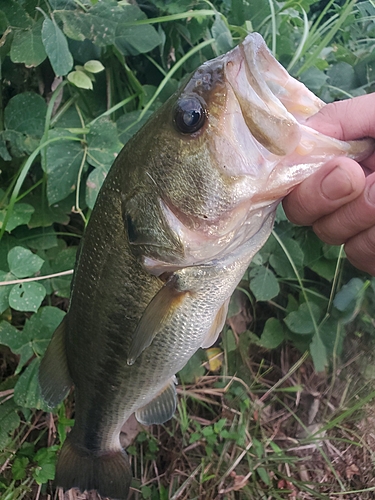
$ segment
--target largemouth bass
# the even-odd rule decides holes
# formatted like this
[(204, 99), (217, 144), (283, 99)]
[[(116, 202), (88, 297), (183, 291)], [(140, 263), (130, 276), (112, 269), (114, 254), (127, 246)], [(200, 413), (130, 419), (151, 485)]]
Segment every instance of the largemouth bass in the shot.
[(254, 255), (263, 245), (271, 232), (277, 205), (290, 190), (331, 158), (344, 154), (360, 160), (373, 150), (368, 142), (346, 143), (323, 135), (308, 127), (305, 121), (325, 104), (299, 82), (292, 78), (270, 53), (260, 35), (252, 33), (238, 46), (228, 53), (202, 65), (184, 86), (164, 104), (126, 145), (114, 163), (104, 183), (91, 216), (76, 263), (69, 310), (53, 337), (40, 368), (39, 380), (44, 400), (53, 408), (75, 387), (75, 423), (62, 448), (57, 466), (56, 484), (64, 488), (95, 489), (103, 496), (119, 499), (127, 498), (132, 475), (128, 459), (118, 439), (122, 425), (134, 412), (139, 422), (146, 425), (163, 423), (172, 417), (176, 408), (175, 375), (200, 347), (208, 347), (215, 342), (224, 324), (230, 297)]

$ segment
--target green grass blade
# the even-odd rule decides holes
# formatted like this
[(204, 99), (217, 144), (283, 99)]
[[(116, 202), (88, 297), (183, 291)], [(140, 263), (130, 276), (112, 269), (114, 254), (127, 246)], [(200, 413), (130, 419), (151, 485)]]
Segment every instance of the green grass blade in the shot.
[(298, 76), (310, 67), (314, 65), (323, 48), (327, 47), (331, 42), (333, 38), (339, 30), (344, 23), (351, 12), (357, 0), (349, 0), (343, 8), (341, 15), (337, 19), (337, 20), (312, 54), (299, 69), (296, 74)]
[(303, 15), (304, 27), (301, 39), (298, 47), (292, 59), (287, 68), (287, 71), (290, 72), (293, 67), (300, 57), (303, 52), (305, 44), (308, 39), (309, 35), (309, 23), (306, 11), (301, 7)]

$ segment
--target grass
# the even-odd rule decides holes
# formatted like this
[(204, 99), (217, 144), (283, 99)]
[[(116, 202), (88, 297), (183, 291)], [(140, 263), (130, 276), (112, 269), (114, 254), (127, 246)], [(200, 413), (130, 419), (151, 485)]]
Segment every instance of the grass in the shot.
[[(352, 334), (346, 341), (346, 359), (337, 365), (331, 376), (316, 373), (310, 359), (300, 364), (300, 353), (288, 344), (272, 353), (249, 343), (248, 352), (240, 354), (248, 356), (247, 367), (236, 366), (228, 355), (222, 357), (222, 364), (216, 373), (210, 372), (208, 362), (203, 362), (204, 375), (191, 383), (179, 386), (179, 406), (174, 418), (165, 425), (144, 428), (132, 421), (124, 427), (124, 444), (133, 443), (127, 448), (135, 471), (131, 499), (209, 500), (266, 499), (354, 499), (369, 500), (374, 498), (375, 480), (373, 472), (375, 457), (375, 442), (373, 413), (375, 393), (374, 377), (362, 371), (365, 358), (370, 367), (374, 361), (365, 343)], [(73, 410), (72, 402), (68, 398), (63, 417), (58, 418), (36, 411), (19, 429), (13, 446), (20, 451), (30, 437), (38, 435), (40, 441), (51, 446), (66, 428)], [(78, 500), (99, 498), (95, 493), (81, 494), (73, 490), (65, 494), (60, 491), (51, 497), (42, 486), (32, 485), (30, 474), (16, 487), (14, 483), (2, 498), (7, 499), (46, 500), (52, 498), (62, 500)], [(229, 354), (238, 354), (238, 346)], [(7, 471), (5, 462), (1, 472)], [(241, 379), (235, 374), (241, 370)], [(10, 397), (11, 391), (2, 396)]]
[[(358, 334), (355, 323), (350, 325), (341, 360), (334, 358), (329, 374), (315, 372), (313, 362), (289, 343), (270, 351), (252, 343), (252, 336), (242, 330), (254, 312), (249, 305), (239, 316), (230, 319), (214, 353), (217, 363), (215, 372), (211, 369), (213, 360), (202, 353), (196, 355), (178, 387), (179, 403), (175, 417), (165, 425), (143, 428), (133, 421), (125, 425), (122, 437), (131, 458), (134, 476), (131, 498), (135, 500), (194, 499), (214, 500), (273, 499), (320, 499), (371, 500), (375, 494), (375, 478), (373, 473), (375, 458), (374, 412), (375, 388), (374, 356), (369, 348), (373, 339)], [(60, 490), (53, 494), (47, 482), (48, 474), (55, 461), (55, 454), (38, 461), (33, 448), (51, 448), (63, 439), (72, 422), (74, 406), (71, 396), (61, 407), (58, 415), (46, 414), (41, 411), (25, 411), (12, 443), (2, 454), (0, 477), (5, 478), (12, 474), (13, 479), (1, 497), (7, 500), (89, 500), (100, 498), (95, 493), (83, 494), (72, 490), (64, 495)], [(16, 357), (5, 353), (7, 365), (2, 364), (2, 369), (13, 370), (11, 363), (17, 364)], [(13, 397), (13, 388), (2, 390), (0, 395), (3, 403)], [(43, 483), (34, 482), (42, 473)]]
[[(167, 489), (167, 498), (196, 499), (254, 499), (273, 498), (278, 499), (353, 498), (359, 491), (363, 500), (373, 498), (375, 483), (373, 472), (375, 453), (371, 402), (375, 396), (373, 381), (354, 380), (353, 373), (358, 373), (359, 356), (349, 359), (329, 378), (315, 373), (311, 362), (306, 362), (296, 370), (291, 370), (299, 354), (292, 348), (286, 346), (268, 360), (264, 353), (253, 347), (249, 357), (248, 387), (234, 376), (224, 380), (220, 375), (207, 374), (194, 383), (180, 389), (180, 403), (178, 413), (168, 425), (151, 429), (151, 436), (156, 439), (159, 453), (146, 464), (137, 468), (140, 472), (138, 479), (143, 485), (160, 490), (160, 485)], [(136, 442), (137, 456), (149, 452), (143, 440), (141, 444)], [(145, 498), (141, 487), (134, 491), (133, 499)], [(280, 376), (289, 373), (283, 384), (273, 389)], [(138, 465), (140, 459), (134, 458)]]

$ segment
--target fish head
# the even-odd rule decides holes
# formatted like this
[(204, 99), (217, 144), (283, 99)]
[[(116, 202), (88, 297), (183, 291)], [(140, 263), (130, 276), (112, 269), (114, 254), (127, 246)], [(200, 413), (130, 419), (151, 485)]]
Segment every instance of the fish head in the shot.
[(211, 262), (239, 250), (258, 234), (267, 219), (269, 233), (270, 223), (278, 203), (297, 185), (332, 157), (345, 155), (359, 159), (368, 155), (373, 148), (372, 144), (353, 144), (337, 140), (319, 133), (308, 126), (307, 119), (326, 105), (300, 82), (290, 76), (272, 55), (261, 36), (253, 32), (242, 43), (229, 52), (200, 66), (185, 85), (160, 108), (133, 140), (133, 168), (127, 176), (133, 176), (137, 190), (128, 197), (126, 209), (130, 216), (131, 244), (142, 253), (145, 266), (152, 272), (159, 274), (165, 270)]

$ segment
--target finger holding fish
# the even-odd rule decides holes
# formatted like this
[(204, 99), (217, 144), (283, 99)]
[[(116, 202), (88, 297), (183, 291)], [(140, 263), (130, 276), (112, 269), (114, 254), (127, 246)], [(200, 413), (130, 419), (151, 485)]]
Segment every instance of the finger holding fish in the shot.
[[(322, 169), (300, 184), (283, 202), (286, 213), (292, 222), (312, 225), (315, 232), (325, 242), (338, 245), (344, 243), (347, 257), (357, 268), (374, 274), (373, 258), (375, 251), (375, 245), (373, 239), (375, 214), (374, 209), (374, 197), (372, 193), (374, 186), (375, 154), (371, 151), (363, 158), (359, 158), (360, 163), (343, 157), (327, 163)], [(339, 102), (331, 103), (324, 107), (307, 121), (308, 124), (323, 133), (339, 139), (350, 140), (365, 137), (375, 137), (375, 93)]]
[(355, 267), (372, 275), (375, 276), (375, 263), (374, 259), (375, 245), (375, 226), (373, 225), (368, 229), (363, 231), (348, 240), (345, 245), (345, 252), (349, 260)]
[[(367, 137), (375, 138), (375, 93), (369, 94), (328, 104), (308, 120), (308, 125), (328, 136), (346, 141), (355, 140)], [(365, 158), (361, 160), (361, 165), (371, 170), (375, 170), (375, 152), (373, 152)]]
[[(374, 225), (375, 215), (375, 173), (366, 178), (365, 187), (361, 194), (354, 200), (345, 204), (331, 214), (317, 220), (313, 225), (314, 230), (320, 238), (330, 244), (337, 245), (345, 243), (351, 238), (359, 233), (368, 229)], [(361, 217), (357, 217), (360, 212)]]
[(343, 157), (342, 158), (330, 160), (317, 172), (302, 183), (295, 189), (284, 199), (283, 204), (285, 210), (290, 221), (296, 224), (305, 225), (312, 225), (321, 218), (332, 213), (344, 205), (356, 199), (362, 194), (365, 187), (365, 176), (361, 167), (353, 160), (349, 158)]

